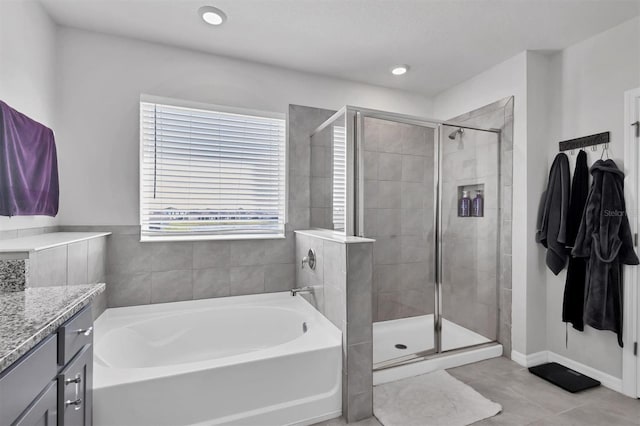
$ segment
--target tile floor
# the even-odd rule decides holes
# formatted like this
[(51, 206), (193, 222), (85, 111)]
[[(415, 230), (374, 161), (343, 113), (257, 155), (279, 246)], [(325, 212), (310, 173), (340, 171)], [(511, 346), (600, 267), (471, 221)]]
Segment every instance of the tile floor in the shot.
[[(615, 426), (640, 425), (640, 400), (629, 398), (603, 387), (590, 390), (577, 394), (571, 394), (532, 375), (524, 368), (506, 358), (501, 357), (447, 370), (451, 375), (468, 384), (486, 397), (502, 405), (503, 411), (497, 416), (475, 423), (476, 426), (497, 425), (566, 426)], [(381, 426), (374, 417), (351, 425), (362, 426)], [(318, 424), (324, 426), (340, 426), (345, 424), (341, 418)]]

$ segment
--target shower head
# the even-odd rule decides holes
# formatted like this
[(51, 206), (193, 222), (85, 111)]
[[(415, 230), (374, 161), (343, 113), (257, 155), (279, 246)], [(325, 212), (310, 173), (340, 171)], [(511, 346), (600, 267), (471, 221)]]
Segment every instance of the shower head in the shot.
[(449, 139), (454, 140), (455, 140), (458, 134), (462, 135), (464, 132), (462, 128), (458, 128), (458, 129), (454, 131), (448, 135)]

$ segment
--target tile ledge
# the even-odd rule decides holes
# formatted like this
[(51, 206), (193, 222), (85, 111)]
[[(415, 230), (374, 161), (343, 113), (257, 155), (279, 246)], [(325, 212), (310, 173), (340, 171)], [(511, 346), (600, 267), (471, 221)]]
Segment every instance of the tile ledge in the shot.
[(20, 253), (27, 254), (31, 252), (35, 252), (70, 244), (111, 235), (111, 232), (56, 232), (9, 239), (0, 241), (0, 255), (5, 254), (16, 254)]
[(372, 243), (376, 240), (369, 238), (352, 236), (347, 236), (331, 230), (325, 229), (311, 229), (307, 230), (295, 230), (294, 233), (302, 235), (309, 236), (340, 243), (345, 244)]

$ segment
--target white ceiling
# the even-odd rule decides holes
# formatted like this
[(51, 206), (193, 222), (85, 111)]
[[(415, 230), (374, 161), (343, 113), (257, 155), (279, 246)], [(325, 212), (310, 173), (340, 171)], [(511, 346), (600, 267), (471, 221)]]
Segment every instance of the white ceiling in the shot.
[[(63, 25), (150, 41), (309, 72), (434, 95), (526, 49), (543, 50), (561, 49), (632, 18), (640, 13), (640, 1), (635, 0), (307, 0), (40, 0), (55, 21)], [(222, 27), (211, 27), (201, 21), (196, 11), (203, 5), (212, 5), (224, 10), (229, 20)], [(393, 77), (389, 71), (393, 64), (409, 63), (411, 72), (401, 77)]]

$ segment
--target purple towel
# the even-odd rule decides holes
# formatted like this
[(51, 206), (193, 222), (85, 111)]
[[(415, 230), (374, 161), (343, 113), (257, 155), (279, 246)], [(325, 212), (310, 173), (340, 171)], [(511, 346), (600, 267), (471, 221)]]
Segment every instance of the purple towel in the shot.
[(41, 215), (54, 216), (58, 213), (59, 197), (59, 189), (56, 148), (52, 130), (11, 108), (0, 100), (0, 215), (6, 216), (27, 215)]

